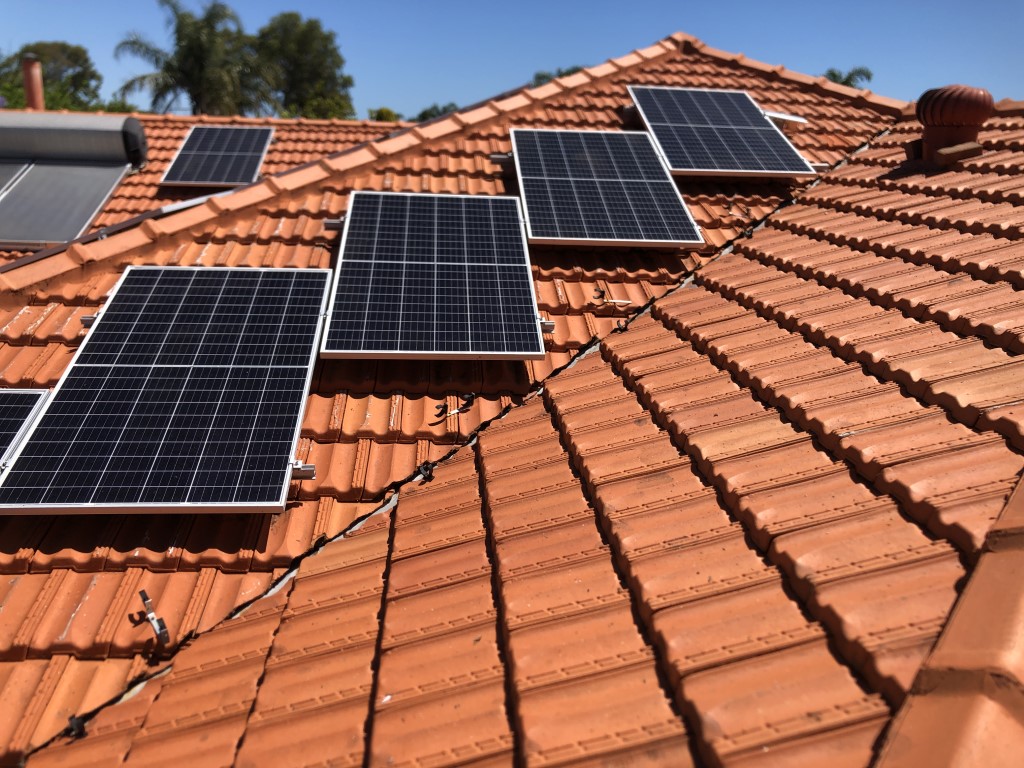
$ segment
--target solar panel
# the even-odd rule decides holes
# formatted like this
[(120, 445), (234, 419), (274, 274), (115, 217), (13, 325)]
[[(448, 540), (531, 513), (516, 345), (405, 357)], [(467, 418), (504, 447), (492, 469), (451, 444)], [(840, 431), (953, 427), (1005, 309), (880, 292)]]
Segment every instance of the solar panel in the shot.
[(515, 129), (510, 131), (527, 221), (530, 242), (557, 244), (601, 244), (627, 246), (674, 246), (703, 243), (698, 229), (665, 166), (646, 133)]
[(28, 428), (31, 419), (44, 401), (48, 391), (44, 390), (0, 389), (0, 462), (6, 459), (19, 442), (20, 438)]
[(744, 175), (766, 177), (785, 177), (815, 175), (815, 171), (745, 91), (732, 90), (691, 89), (657, 86), (629, 86), (629, 90), (643, 120), (659, 145), (673, 173), (692, 175)]
[(216, 512), (279, 511), (284, 507), (294, 450), (312, 371), (321, 320), (326, 303), (330, 270), (128, 267), (37, 421), (0, 481), (0, 510), (21, 512), (164, 511)]
[(160, 183), (167, 185), (208, 186), (238, 186), (254, 182), (257, 178), (273, 133), (272, 128), (212, 126), (193, 126)]
[(545, 355), (518, 199), (514, 198), (460, 195), (354, 192), (351, 197), (343, 234), (322, 355), (331, 358), (395, 358), (541, 359)]

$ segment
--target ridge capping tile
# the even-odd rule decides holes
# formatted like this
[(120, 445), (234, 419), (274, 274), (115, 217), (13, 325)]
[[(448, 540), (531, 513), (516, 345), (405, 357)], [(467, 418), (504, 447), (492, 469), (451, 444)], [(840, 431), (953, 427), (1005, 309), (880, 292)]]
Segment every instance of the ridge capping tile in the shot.
[(319, 164), (334, 172), (343, 172), (359, 166), (366, 165), (386, 154), (378, 148), (375, 142), (367, 142), (352, 150), (347, 150), (332, 156), (321, 159)]
[[(250, 207), (272, 198), (275, 194), (275, 190), (262, 181), (240, 189), (233, 191), (226, 195), (209, 197), (207, 204), (219, 214), (237, 211), (244, 208)], [(320, 170), (324, 178), (327, 174), (315, 166), (311, 169), (303, 169), (303, 173), (309, 170)]]

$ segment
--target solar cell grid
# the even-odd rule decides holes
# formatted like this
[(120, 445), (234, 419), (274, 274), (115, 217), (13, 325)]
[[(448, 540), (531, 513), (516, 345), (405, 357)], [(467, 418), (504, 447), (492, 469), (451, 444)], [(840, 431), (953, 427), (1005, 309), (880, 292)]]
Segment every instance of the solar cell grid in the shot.
[(26, 390), (0, 389), (0, 459), (4, 458), (15, 445), (20, 435), (27, 426), (30, 419), (47, 394), (46, 390)]
[(677, 88), (657, 86), (628, 86), (642, 117), (661, 149), (673, 173), (692, 175), (739, 175), (788, 177), (814, 174), (814, 170), (775, 125), (767, 118), (749, 95), (743, 91)]
[(283, 507), (298, 428), (305, 402), (329, 275), (328, 270), (298, 270), (129, 267), (0, 485), (0, 507), (22, 511), (107, 509), (217, 511), (275, 511)]
[(236, 186), (250, 183), (256, 180), (273, 132), (271, 128), (213, 126), (193, 126), (162, 180), (162, 184), (204, 186)]
[(322, 352), (323, 356), (372, 358), (405, 357), (537, 359), (545, 355), (517, 200), (513, 198), (454, 195), (355, 192), (351, 198), (336, 272), (335, 285)]
[(665, 167), (646, 133), (514, 129), (511, 133), (526, 215), (530, 240), (539, 243), (566, 244), (576, 243), (651, 246), (673, 246), (702, 243), (698, 229)]

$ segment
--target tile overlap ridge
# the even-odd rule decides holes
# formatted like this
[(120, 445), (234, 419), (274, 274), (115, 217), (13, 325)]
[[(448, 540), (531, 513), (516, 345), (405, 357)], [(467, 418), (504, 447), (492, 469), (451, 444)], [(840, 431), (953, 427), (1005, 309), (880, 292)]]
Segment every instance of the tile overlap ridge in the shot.
[(215, 226), (215, 221), (267, 203), (271, 200), (326, 181), (339, 173), (349, 173), (438, 138), (449, 137), (478, 124), (533, 105), (548, 98), (615, 74), (638, 64), (679, 51), (693, 51), (834, 95), (850, 98), (895, 117), (905, 108), (907, 103), (833, 83), (822, 77), (814, 77), (713, 48), (693, 36), (678, 32), (651, 45), (572, 74), (556, 78), (538, 87), (523, 87), (430, 121), (403, 128), (386, 137), (365, 142), (325, 158), (265, 177), (259, 181), (228, 193), (211, 197), (201, 204), (163, 216), (143, 215), (136, 226), (120, 227), (108, 236), (88, 235), (58, 251), (48, 252), (44, 268), (24, 269), (41, 261), (36, 254), (12, 261), (0, 274), (0, 290), (17, 291), (92, 263), (115, 257), (125, 257), (153, 247), (159, 241), (201, 231), (208, 226)]

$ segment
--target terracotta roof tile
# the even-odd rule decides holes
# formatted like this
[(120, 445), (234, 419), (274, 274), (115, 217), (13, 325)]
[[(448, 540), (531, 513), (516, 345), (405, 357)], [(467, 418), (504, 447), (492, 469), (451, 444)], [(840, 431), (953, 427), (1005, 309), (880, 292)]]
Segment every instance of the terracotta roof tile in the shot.
[[(1019, 516), (1002, 511), (1023, 467), (1017, 367), (1021, 325), (1015, 293), (1024, 283), (1019, 225), (1020, 120), (1000, 112), (983, 131), (983, 154), (938, 173), (905, 162), (903, 144), (918, 137), (917, 123), (902, 121), (865, 151), (850, 153), (897, 117), (901, 104), (712, 49), (681, 34), (642, 51), (363, 145), (132, 231), (6, 269), (0, 329), (0, 370), (10, 382), (55, 382), (80, 336), (79, 325), (129, 262), (328, 266), (337, 234), (323, 231), (324, 219), (342, 214), (351, 188), (507, 192), (491, 152), (507, 152), (510, 125), (619, 129), (628, 82), (745, 88), (766, 107), (805, 116), (812, 122), (787, 129), (797, 147), (815, 162), (847, 162), (804, 190), (779, 183), (707, 180), (683, 186), (711, 246), (696, 254), (544, 247), (532, 255), (541, 311), (556, 322), (546, 361), (523, 363), (320, 362), (297, 455), (317, 464), (317, 479), (294, 483), (288, 511), (278, 516), (11, 519), (3, 523), (4, 614), (0, 629), (21, 711), (17, 733), (1, 734), (13, 759), (47, 740), (62, 724), (29, 689), (54, 664), (119, 664), (127, 684), (153, 655), (151, 630), (128, 621), (143, 582), (172, 630), (168, 673), (86, 723), (86, 738), (60, 740), (29, 761), (177, 760), (182, 752), (250, 766), (270, 762), (552, 764), (870, 764), (888, 725), (886, 759), (920, 752), (938, 717), (960, 720), (942, 734), (948, 754), (964, 754), (985, 729), (1004, 728), (986, 743), (1010, 743), (1006, 722), (1019, 704), (990, 671), (1017, 678), (1013, 615), (979, 642), (972, 633), (989, 622), (993, 584), (1013, 584)], [(109, 681), (82, 699), (69, 679), (50, 704), (72, 710), (117, 692)], [(438, 462), (431, 478), (412, 479), (425, 461)], [(389, 507), (363, 520), (395, 488)]]

